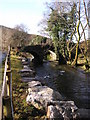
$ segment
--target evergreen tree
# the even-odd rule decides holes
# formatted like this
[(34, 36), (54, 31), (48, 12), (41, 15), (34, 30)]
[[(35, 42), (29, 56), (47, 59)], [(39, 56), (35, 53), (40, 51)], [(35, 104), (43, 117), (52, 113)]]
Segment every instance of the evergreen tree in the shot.
[[(72, 30), (75, 26), (76, 25), (75, 20), (75, 5), (74, 3), (72, 8), (71, 6), (71, 12), (70, 10), (66, 11), (65, 10), (63, 11), (62, 9), (58, 9), (61, 7), (58, 8), (54, 6), (50, 7), (51, 11), (51, 14), (50, 12), (49, 17), (47, 21), (47, 27), (48, 25), (47, 31), (49, 32), (52, 37), (53, 43), (54, 43), (55, 51), (59, 60), (61, 61), (62, 57), (64, 57), (66, 61), (68, 53), (67, 52), (67, 40), (69, 39), (70, 35), (70, 34), (72, 31)], [(63, 7), (65, 7), (64, 4)], [(64, 63), (66, 63), (65, 60)], [(68, 3), (67, 4), (68, 6)]]

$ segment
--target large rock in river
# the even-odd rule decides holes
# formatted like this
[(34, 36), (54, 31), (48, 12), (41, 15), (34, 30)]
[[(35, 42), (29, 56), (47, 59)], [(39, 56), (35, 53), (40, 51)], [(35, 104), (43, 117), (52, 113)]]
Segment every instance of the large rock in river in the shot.
[(56, 91), (46, 86), (42, 86), (42, 84), (38, 81), (33, 81), (29, 82), (28, 94), (26, 100), (29, 104), (29, 102), (32, 103), (36, 108), (40, 109), (44, 109), (42, 108), (46, 109), (47, 107), (48, 102), (57, 101), (58, 100), (62, 100), (62, 97), (59, 92)]
[(27, 92), (27, 96), (26, 100), (29, 105), (29, 103), (31, 104), (37, 108), (37, 109), (44, 110), (47, 114), (46, 113), (47, 118), (51, 119), (52, 120), (54, 118), (59, 118), (61, 120), (70, 120), (79, 118), (79, 114), (77, 110), (78, 110), (78, 109), (74, 103), (74, 101), (63, 101), (63, 99), (60, 93), (52, 89), (47, 86), (43, 86), (41, 82), (37, 81), (32, 80), (34, 81), (29, 82), (29, 87)]

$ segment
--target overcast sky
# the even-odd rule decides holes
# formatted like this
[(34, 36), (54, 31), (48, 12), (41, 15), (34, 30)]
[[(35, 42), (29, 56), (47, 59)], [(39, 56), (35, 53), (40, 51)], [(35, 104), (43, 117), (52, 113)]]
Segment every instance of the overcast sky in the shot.
[(18, 24), (22, 24), (22, 23), (26, 25), (30, 30), (29, 34), (30, 33), (34, 33), (33, 34), (37, 33), (38, 29), (39, 31), (38, 24), (41, 20), (43, 18), (43, 14), (45, 10), (46, 6), (45, 5), (46, 1), (51, 1), (49, 0), (0, 0), (0, 25), (2, 25), (13, 28), (14, 26)]

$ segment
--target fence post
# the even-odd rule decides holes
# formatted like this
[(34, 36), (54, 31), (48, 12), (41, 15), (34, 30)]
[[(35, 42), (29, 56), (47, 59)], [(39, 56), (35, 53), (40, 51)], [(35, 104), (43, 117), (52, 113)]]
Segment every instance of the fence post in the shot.
[(10, 96), (5, 96), (7, 97), (3, 97), (3, 109), (4, 119), (7, 120), (13, 120), (12, 113), (11, 103), (11, 99)]

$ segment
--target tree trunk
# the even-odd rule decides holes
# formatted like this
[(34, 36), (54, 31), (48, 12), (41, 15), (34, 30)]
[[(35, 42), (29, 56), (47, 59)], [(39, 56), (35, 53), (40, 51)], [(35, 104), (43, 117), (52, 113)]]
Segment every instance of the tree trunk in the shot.
[(79, 32), (80, 20), (79, 21), (77, 27), (78, 39), (78, 40), (76, 48), (76, 53), (75, 58), (72, 64), (72, 66), (77, 66), (78, 55), (78, 51), (80, 39), (80, 32)]
[(85, 31), (83, 27), (83, 24), (81, 22), (81, 26), (83, 30), (85, 43), (85, 51), (81, 53), (85, 54), (84, 55), (84, 58), (86, 63), (85, 64), (86, 69), (87, 69), (88, 71), (89, 67), (87, 56), (87, 42), (85, 34)]
[(79, 42), (79, 40), (76, 47), (76, 53), (75, 58), (72, 64), (72, 66), (77, 66), (78, 54)]
[(59, 61), (58, 61), (60, 66), (60, 64), (67, 64), (66, 59), (63, 57), (62, 52), (61, 54), (58, 46), (57, 49), (58, 57)]
[(69, 60), (71, 63), (71, 51), (69, 51)]
[(78, 13), (79, 21), (78, 19), (77, 29), (78, 39), (76, 49), (76, 53), (74, 61), (73, 60), (72, 66), (77, 66), (78, 55), (78, 51), (80, 39), (81, 38), (79, 29), (80, 23), (80, 0), (79, 1), (79, 9)]

